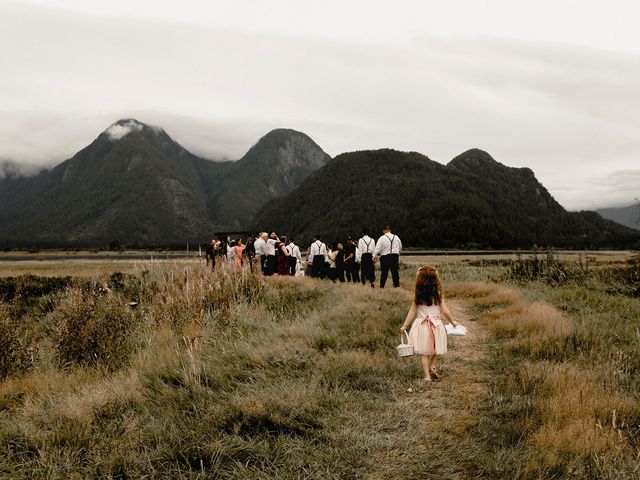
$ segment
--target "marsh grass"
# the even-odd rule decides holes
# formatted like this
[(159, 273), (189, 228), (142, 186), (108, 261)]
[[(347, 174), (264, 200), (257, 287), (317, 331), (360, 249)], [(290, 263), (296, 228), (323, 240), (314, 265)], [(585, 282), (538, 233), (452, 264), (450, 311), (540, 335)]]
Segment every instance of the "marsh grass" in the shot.
[[(492, 345), (491, 368), (496, 374), (491, 392), (484, 404), (484, 415), (490, 419), (495, 432), (474, 428), (477, 434), (491, 441), (499, 456), (507, 454), (510, 462), (501, 469), (502, 475), (518, 478), (635, 478), (640, 471), (640, 404), (638, 394), (637, 332), (640, 306), (637, 300), (608, 294), (605, 284), (598, 289), (581, 287), (572, 282), (562, 287), (541, 286), (539, 282), (533, 282), (520, 289), (484, 282), (452, 284), (450, 291), (453, 296), (467, 299), (476, 316), (491, 331)], [(500, 417), (505, 421), (501, 426), (497, 421)], [(589, 285), (595, 285), (594, 279), (589, 279)]]
[[(9, 478), (420, 478), (637, 478), (640, 429), (637, 342), (638, 299), (575, 282), (552, 285), (542, 280), (490, 282), (506, 273), (508, 265), (472, 265), (452, 262), (439, 266), (453, 310), (472, 319), (478, 338), (472, 352), (451, 341), (451, 360), (442, 366), (445, 378), (430, 389), (420, 390), (416, 382), (421, 376), (417, 363), (394, 358), (397, 333), (411, 299), (410, 288), (375, 290), (357, 285), (335, 285), (304, 278), (264, 278), (223, 265), (213, 274), (198, 265), (174, 264), (172, 268), (151, 261), (123, 273), (77, 278), (58, 289), (55, 277), (45, 289), (26, 296), (14, 294), (0, 303), (0, 337), (9, 366), (0, 383), (0, 475)], [(416, 265), (403, 265), (402, 282), (410, 287)], [(406, 394), (407, 385), (416, 387), (416, 394)], [(38, 285), (38, 278), (18, 281)]]
[[(339, 478), (353, 476), (368, 464), (358, 457), (367, 449), (354, 452), (337, 419), (362, 409), (362, 398), (387, 391), (398, 366), (392, 355), (399, 314), (390, 314), (381, 324), (375, 320), (381, 309), (400, 306), (392, 293), (372, 295), (358, 286), (341, 288), (308, 280), (274, 279), (267, 284), (261, 277), (222, 266), (214, 275), (200, 268), (179, 268), (171, 272), (147, 267), (137, 275), (118, 275), (73, 283), (57, 298), (53, 309), (45, 312), (33, 306), (12, 311), (10, 321), (24, 325), (40, 354), (29, 371), (12, 370), (0, 387), (0, 472), (9, 476), (33, 478), (141, 477), (145, 475), (176, 478), (196, 476), (258, 478), (282, 477)], [(335, 338), (328, 349), (321, 347), (324, 338)], [(133, 310), (128, 304), (133, 299), (139, 303)]]

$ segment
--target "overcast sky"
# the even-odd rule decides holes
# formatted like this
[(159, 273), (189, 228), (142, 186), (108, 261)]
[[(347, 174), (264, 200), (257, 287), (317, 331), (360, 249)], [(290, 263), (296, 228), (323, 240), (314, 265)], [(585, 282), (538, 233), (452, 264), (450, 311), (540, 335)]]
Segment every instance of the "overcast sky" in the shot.
[(331, 156), (347, 151), (385, 147), (418, 151), (443, 164), (472, 146), (484, 149), (505, 165), (530, 167), (561, 204), (570, 209), (629, 204), (640, 195), (640, 4), (632, 0), (587, 1), (547, 0), (386, 1), (212, 0), (83, 0), (0, 0), (0, 158), (10, 158), (26, 166), (59, 163), (86, 145), (114, 121), (127, 116), (162, 127), (187, 149), (209, 158), (239, 158), (259, 137), (275, 127), (289, 127), (306, 132)]

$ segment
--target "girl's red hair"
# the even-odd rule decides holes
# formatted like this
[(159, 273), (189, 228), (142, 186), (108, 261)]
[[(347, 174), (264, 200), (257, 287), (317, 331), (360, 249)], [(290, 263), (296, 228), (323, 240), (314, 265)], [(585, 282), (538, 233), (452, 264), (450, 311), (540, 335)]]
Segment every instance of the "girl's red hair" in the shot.
[(439, 305), (443, 299), (442, 286), (436, 268), (430, 265), (425, 265), (419, 269), (416, 276), (414, 302), (418, 305)]

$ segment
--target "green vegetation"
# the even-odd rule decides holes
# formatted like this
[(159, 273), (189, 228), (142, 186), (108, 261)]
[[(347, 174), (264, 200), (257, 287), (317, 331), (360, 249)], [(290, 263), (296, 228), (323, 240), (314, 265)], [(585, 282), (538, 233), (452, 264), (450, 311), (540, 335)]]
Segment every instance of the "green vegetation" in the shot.
[(471, 150), (460, 155), (444, 166), (418, 153), (383, 150), (343, 153), (314, 173), (288, 195), (272, 200), (257, 215), (256, 224), (291, 233), (297, 238), (311, 239), (315, 233), (322, 233), (327, 240), (344, 238), (348, 235), (359, 235), (362, 227), (368, 227), (375, 233), (385, 224), (392, 223), (393, 231), (401, 237), (405, 246), (436, 248), (527, 248), (535, 246), (579, 249), (604, 247), (629, 248), (640, 240), (640, 232), (604, 219), (595, 212), (567, 212), (538, 181), (530, 169), (508, 167), (497, 162), (487, 153), (479, 150)]
[[(571, 263), (549, 256), (508, 261), (456, 262), (438, 265), (452, 311), (469, 328), (470, 336), (450, 339), (450, 352), (441, 367), (442, 380), (421, 387), (418, 363), (394, 358), (397, 333), (411, 299), (410, 288), (416, 265), (403, 265), (402, 282), (407, 288), (382, 290), (295, 278), (264, 278), (223, 266), (214, 274), (192, 265), (161, 269), (153, 264), (140, 266), (137, 274), (114, 274), (94, 279), (19, 277), (2, 279), (0, 317), (0, 476), (11, 478), (397, 478), (580, 478), (637, 479), (640, 444), (640, 360), (637, 332), (640, 316), (640, 299), (625, 286), (628, 264), (612, 265), (583, 260)], [(608, 278), (621, 279), (613, 289)]]
[[(140, 128), (115, 141), (105, 131), (88, 146), (50, 171), (44, 170), (35, 176), (26, 178), (12, 175), (0, 179), (0, 248), (35, 246), (45, 247), (108, 246), (116, 251), (123, 247), (181, 245), (209, 239), (219, 228), (237, 228), (248, 224), (260, 206), (269, 199), (287, 193), (311, 172), (325, 164), (331, 158), (304, 133), (283, 129), (274, 130), (263, 137), (237, 162), (216, 162), (199, 158), (186, 150), (160, 129), (137, 123)], [(125, 125), (136, 120), (121, 120)]]

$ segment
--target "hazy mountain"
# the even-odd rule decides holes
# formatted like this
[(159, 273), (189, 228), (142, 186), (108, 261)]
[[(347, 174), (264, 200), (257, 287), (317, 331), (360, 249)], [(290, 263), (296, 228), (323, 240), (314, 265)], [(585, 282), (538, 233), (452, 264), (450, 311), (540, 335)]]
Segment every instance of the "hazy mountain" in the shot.
[(267, 226), (307, 240), (317, 231), (329, 239), (344, 238), (347, 234), (358, 235), (362, 227), (370, 227), (377, 235), (384, 224), (391, 224), (407, 245), (429, 247), (449, 247), (476, 246), (502, 248), (541, 246), (569, 246), (573, 247), (606, 246), (617, 247), (634, 243), (640, 238), (640, 233), (603, 218), (595, 212), (568, 213), (537, 180), (530, 169), (508, 167), (494, 160), (488, 153), (475, 149), (461, 154), (445, 166), (417, 153), (384, 149), (341, 154), (309, 176), (301, 185), (286, 196), (271, 201), (257, 214), (256, 225)]
[(266, 202), (289, 192), (299, 185), (309, 174), (326, 164), (331, 159), (313, 140), (303, 133), (288, 129), (278, 129), (270, 132), (259, 140), (241, 159), (233, 163), (225, 175), (212, 201), (212, 218), (224, 225), (243, 226), (248, 225), (256, 213)]
[(605, 218), (609, 219), (626, 226), (634, 228), (640, 228), (640, 202), (626, 207), (617, 207), (596, 209), (596, 211)]
[[(32, 177), (9, 175), (0, 180), (0, 238), (12, 243), (57, 244), (101, 244), (114, 240), (130, 245), (166, 244), (208, 238), (220, 227), (245, 224), (269, 198), (289, 192), (309, 173), (330, 158), (304, 134), (290, 130), (277, 130), (266, 135), (238, 162), (212, 162), (193, 155), (169, 137), (164, 130), (130, 119), (124, 119), (113, 124), (103, 132), (88, 146), (50, 171), (43, 171)], [(241, 179), (252, 174), (244, 183)]]

